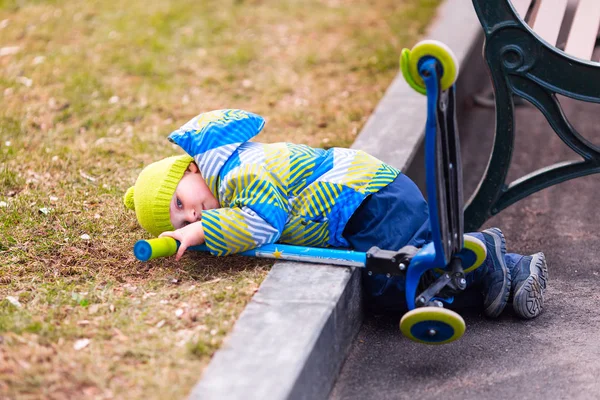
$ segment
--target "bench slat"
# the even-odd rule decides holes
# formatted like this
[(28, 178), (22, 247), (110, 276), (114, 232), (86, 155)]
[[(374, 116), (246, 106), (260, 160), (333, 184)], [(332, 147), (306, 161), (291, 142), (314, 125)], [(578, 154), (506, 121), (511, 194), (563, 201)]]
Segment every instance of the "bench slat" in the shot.
[(591, 60), (596, 40), (600, 26), (600, 0), (580, 0), (574, 17), (572, 26), (570, 31), (565, 49), (566, 53), (585, 60)]
[(539, 4), (533, 25), (533, 30), (546, 41), (555, 47), (559, 33), (567, 6), (568, 0), (547, 0), (543, 1), (539, 0)]
[(532, 0), (512, 0), (512, 4), (515, 9), (516, 10), (518, 15), (524, 20), (528, 10), (532, 2)]

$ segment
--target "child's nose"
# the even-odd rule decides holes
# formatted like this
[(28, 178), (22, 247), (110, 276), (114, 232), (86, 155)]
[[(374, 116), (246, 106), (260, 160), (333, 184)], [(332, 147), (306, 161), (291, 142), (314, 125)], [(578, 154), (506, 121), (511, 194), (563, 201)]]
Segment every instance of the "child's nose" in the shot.
[(186, 220), (190, 223), (196, 222), (201, 220), (201, 213), (196, 212), (196, 210), (194, 209), (190, 209), (190, 210), (188, 213)]

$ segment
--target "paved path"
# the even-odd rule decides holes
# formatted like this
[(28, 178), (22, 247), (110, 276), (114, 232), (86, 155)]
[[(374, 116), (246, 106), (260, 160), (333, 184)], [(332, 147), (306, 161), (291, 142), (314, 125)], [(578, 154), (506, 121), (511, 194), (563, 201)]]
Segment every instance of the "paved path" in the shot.
[[(464, 314), (468, 331), (460, 341), (444, 346), (427, 346), (414, 343), (402, 337), (398, 329), (399, 316), (369, 316), (360, 331), (329, 399), (507, 399), (583, 399), (600, 398), (600, 198), (600, 175), (592, 175), (560, 184), (526, 198), (490, 220), (484, 227), (498, 226), (505, 232), (509, 251), (529, 254), (541, 250), (546, 254), (550, 275), (545, 312), (533, 321), (520, 321), (508, 312), (497, 320), (486, 320), (476, 309)], [(578, 157), (553, 132), (541, 114), (532, 107), (522, 107), (517, 112), (517, 140), (509, 179), (514, 179), (545, 165)], [(472, 192), (487, 160), (493, 132), (494, 110), (474, 108), (460, 115), (466, 194)], [(600, 145), (600, 106), (565, 100), (565, 112), (575, 127), (596, 145)]]

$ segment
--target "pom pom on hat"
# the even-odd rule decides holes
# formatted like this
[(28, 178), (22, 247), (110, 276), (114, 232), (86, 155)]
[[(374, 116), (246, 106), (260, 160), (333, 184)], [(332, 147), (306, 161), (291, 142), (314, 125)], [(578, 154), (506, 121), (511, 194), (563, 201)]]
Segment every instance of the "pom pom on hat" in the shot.
[(127, 208), (131, 210), (135, 210), (134, 197), (134, 188), (132, 185), (127, 191), (123, 199), (124, 203), (124, 204)]
[(135, 211), (137, 219), (141, 226), (156, 237), (163, 232), (175, 229), (170, 222), (170, 204), (175, 190), (185, 171), (193, 160), (190, 155), (169, 157), (151, 164), (144, 168), (138, 177), (134, 186), (127, 190), (123, 198), (124, 205), (128, 208)]

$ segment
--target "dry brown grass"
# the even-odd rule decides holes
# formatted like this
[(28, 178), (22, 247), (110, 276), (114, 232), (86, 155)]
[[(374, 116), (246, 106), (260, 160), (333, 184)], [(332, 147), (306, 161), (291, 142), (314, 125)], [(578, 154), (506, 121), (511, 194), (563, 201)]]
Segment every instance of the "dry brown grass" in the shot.
[(200, 112), (221, 108), (242, 108), (265, 116), (269, 123), (258, 139), (267, 142), (284, 140), (325, 147), (350, 145), (396, 73), (399, 50), (415, 43), (440, 0), (338, 0), (272, 1), (250, 0), (210, 1), (132, 1), (0, 0), (0, 398), (181, 398), (187, 394), (269, 269), (269, 261), (237, 257), (217, 258), (191, 253), (181, 263), (161, 259), (143, 265), (135, 260), (130, 249), (136, 240), (148, 236), (137, 226), (134, 216), (123, 208), (120, 198), (145, 164), (178, 151), (164, 140), (170, 131)]

